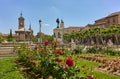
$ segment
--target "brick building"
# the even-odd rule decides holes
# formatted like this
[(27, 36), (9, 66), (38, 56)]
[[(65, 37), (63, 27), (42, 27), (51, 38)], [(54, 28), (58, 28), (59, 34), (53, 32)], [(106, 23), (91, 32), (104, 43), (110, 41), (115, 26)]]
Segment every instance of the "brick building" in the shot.
[(118, 12), (111, 13), (110, 15), (109, 15), (100, 19), (96, 20), (94, 24), (89, 24), (85, 27), (97, 27), (101, 28), (108, 27), (114, 25), (120, 25), (120, 11)]

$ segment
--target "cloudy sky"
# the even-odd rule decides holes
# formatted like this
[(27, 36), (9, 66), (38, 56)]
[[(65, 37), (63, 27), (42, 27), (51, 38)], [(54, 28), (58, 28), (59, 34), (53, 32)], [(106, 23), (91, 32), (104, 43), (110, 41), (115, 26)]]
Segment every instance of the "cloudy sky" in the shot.
[(52, 35), (53, 34), (53, 30), (56, 26), (56, 18), (64, 19), (63, 20), (65, 24), (65, 27), (74, 26), (84, 26), (88, 24), (88, 23), (90, 24), (94, 23), (94, 21), (98, 19), (106, 16), (110, 14), (111, 13), (115, 12), (120, 11), (120, 0), (0, 0), (0, 32), (3, 33), (9, 33), (9, 30), (12, 29), (14, 34), (14, 31), (18, 29), (18, 17), (19, 17), (22, 10), (23, 16), (25, 19), (25, 27), (28, 29), (31, 22), (32, 28), (34, 31), (34, 36), (39, 30), (39, 24), (38, 22), (40, 18), (42, 21), (42, 31), (43, 33)]

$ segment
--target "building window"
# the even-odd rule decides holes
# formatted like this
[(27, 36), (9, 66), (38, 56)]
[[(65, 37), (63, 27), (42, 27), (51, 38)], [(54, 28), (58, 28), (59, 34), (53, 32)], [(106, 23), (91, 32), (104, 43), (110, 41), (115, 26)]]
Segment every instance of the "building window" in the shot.
[(115, 18), (113, 18), (113, 23), (115, 23)]
[(59, 31), (58, 34), (58, 38), (61, 38), (61, 35)]

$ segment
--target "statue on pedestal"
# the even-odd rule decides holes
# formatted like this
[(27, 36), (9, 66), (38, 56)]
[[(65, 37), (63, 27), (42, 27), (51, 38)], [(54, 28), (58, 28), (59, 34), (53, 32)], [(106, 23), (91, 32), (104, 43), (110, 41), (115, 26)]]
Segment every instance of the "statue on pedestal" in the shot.
[(58, 17), (56, 20), (57, 24), (57, 28), (59, 28), (59, 25), (60, 21)]

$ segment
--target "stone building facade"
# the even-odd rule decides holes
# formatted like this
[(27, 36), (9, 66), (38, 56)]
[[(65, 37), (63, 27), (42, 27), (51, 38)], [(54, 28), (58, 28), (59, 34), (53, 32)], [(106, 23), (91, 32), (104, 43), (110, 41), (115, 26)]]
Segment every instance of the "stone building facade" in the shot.
[(30, 23), (29, 29), (25, 29), (24, 20), (25, 20), (23, 16), (22, 17), (22, 12), (21, 15), (18, 19), (18, 29), (19, 30), (15, 31), (16, 35), (16, 41), (30, 41), (33, 35), (33, 30), (31, 29), (31, 25)]
[(102, 28), (108, 27), (114, 25), (120, 25), (120, 11), (118, 12), (111, 13), (110, 15), (109, 15), (100, 19), (96, 20), (94, 24), (89, 24), (85, 27), (91, 27), (89, 28), (93, 27), (97, 27)]
[(61, 43), (63, 42), (63, 36), (65, 33), (69, 33), (67, 34), (75, 32), (80, 32), (83, 28), (84, 27), (76, 26), (71, 26), (67, 28), (64, 27), (64, 23), (61, 19), (60, 26), (55, 28), (54, 30), (53, 28), (53, 35), (54, 33), (53, 37), (54, 35), (54, 40), (56, 40)]

